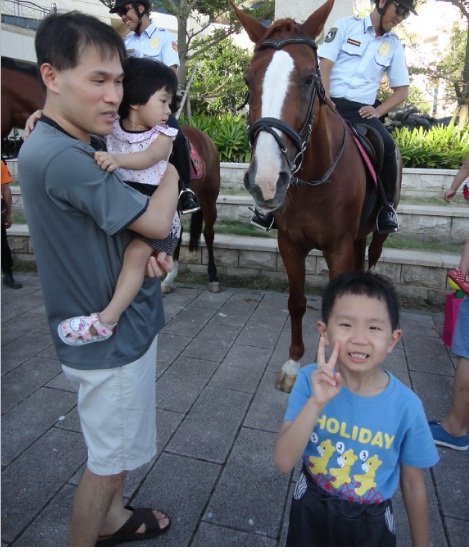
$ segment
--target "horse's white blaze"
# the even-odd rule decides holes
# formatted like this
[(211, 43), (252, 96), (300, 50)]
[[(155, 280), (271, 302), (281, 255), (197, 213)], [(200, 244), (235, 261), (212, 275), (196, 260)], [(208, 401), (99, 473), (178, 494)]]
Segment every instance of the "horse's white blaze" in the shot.
[[(262, 91), (262, 104), (261, 117), (280, 118), (290, 82), (290, 75), (294, 67), (294, 62), (291, 56), (285, 51), (276, 51), (265, 73)], [(271, 199), (275, 196), (276, 186), (281, 165), (281, 154), (277, 142), (269, 133), (261, 132), (258, 137), (256, 144), (255, 158), (257, 163), (256, 183), (262, 191), (264, 199)], [(281, 131), (273, 130), (279, 134)]]

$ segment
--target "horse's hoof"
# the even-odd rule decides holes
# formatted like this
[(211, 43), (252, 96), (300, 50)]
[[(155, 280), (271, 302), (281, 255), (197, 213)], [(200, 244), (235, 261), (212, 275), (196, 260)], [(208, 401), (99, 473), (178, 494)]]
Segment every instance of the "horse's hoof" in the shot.
[(281, 372), (277, 375), (275, 384), (275, 388), (280, 391), (290, 393), (295, 381), (296, 376), (288, 375)]
[(209, 282), (209, 291), (213, 293), (217, 293), (221, 292), (221, 289), (219, 281), (211, 281), (213, 282)]
[(161, 284), (161, 289), (163, 294), (169, 294), (174, 291), (174, 287), (169, 283), (165, 283), (164, 280)]

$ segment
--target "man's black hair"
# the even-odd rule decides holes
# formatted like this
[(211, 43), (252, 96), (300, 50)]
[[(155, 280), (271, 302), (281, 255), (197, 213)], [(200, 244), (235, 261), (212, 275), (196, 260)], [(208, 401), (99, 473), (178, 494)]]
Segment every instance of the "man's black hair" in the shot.
[(51, 14), (42, 21), (36, 33), (35, 44), (37, 59), (39, 68), (43, 63), (48, 63), (58, 70), (72, 69), (80, 63), (80, 56), (87, 47), (94, 47), (104, 59), (109, 59), (117, 54), (122, 64), (126, 58), (125, 46), (121, 37), (112, 27), (92, 16), (76, 11), (62, 14)]
[(124, 62), (123, 99), (119, 108), (119, 114), (121, 118), (127, 118), (130, 112), (131, 105), (144, 105), (157, 90), (164, 89), (174, 96), (178, 85), (178, 81), (174, 71), (164, 64), (151, 59), (130, 57)]
[(375, 298), (385, 303), (387, 308), (393, 331), (399, 328), (399, 303), (396, 291), (390, 280), (378, 274), (367, 272), (356, 271), (343, 274), (335, 278), (329, 282), (322, 296), (322, 320), (327, 324), (334, 305), (337, 298), (346, 295), (366, 296), (371, 298)]

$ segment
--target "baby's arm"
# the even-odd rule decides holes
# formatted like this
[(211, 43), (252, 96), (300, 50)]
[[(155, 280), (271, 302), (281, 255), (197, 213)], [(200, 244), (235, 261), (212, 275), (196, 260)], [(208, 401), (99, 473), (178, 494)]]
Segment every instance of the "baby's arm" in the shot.
[[(100, 163), (101, 168), (104, 168), (109, 171), (118, 168), (122, 168), (132, 170), (141, 170), (149, 168), (161, 161), (168, 160), (170, 154), (172, 150), (173, 138), (162, 134), (160, 134), (150, 145), (146, 150), (140, 152), (124, 154), (116, 154), (112, 155), (112, 161), (107, 159), (106, 163), (110, 162), (115, 167), (111, 169), (103, 167)], [(97, 160), (97, 153), (95, 157)]]
[(400, 477), (401, 489), (409, 523), (413, 546), (418, 547), (429, 547), (429, 526), (427, 497), (423, 469), (401, 465), (401, 475)]

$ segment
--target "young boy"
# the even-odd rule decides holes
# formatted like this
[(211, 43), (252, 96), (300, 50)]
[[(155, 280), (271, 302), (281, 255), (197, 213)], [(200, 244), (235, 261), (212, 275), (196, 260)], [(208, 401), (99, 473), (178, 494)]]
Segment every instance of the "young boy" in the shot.
[[(279, 433), (275, 453), (278, 468), (287, 474), (302, 457), (302, 472), (295, 489), (291, 507), (287, 546), (396, 546), (391, 499), (400, 481), (414, 546), (429, 546), (429, 533), (426, 491), (422, 469), (436, 465), (438, 456), (421, 402), (417, 396), (390, 373), (381, 369), (381, 364), (400, 339), (398, 299), (392, 285), (382, 277), (369, 273), (354, 272), (337, 277), (329, 283), (323, 295), (322, 320), (317, 323), (320, 335), (317, 364), (308, 365), (300, 371), (290, 396), (284, 423)], [(326, 363), (325, 345), (330, 345), (333, 351)]]

